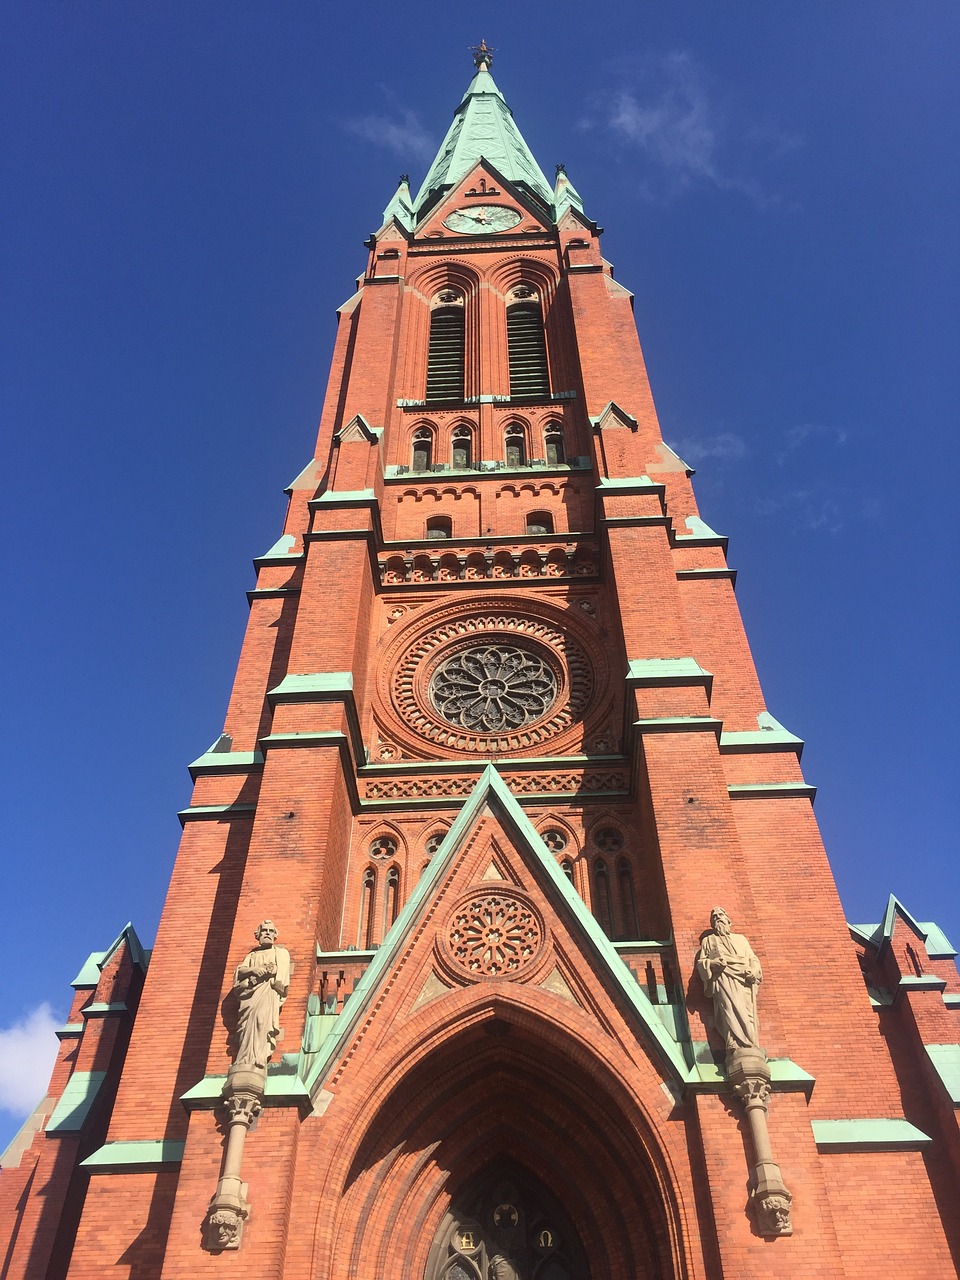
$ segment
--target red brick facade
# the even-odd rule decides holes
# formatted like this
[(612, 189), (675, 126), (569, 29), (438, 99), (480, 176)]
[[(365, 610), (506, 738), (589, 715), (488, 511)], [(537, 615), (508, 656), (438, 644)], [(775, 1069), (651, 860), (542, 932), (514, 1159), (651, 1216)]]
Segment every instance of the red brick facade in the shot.
[[(374, 235), (360, 289), (343, 307), (315, 456), (292, 485), (284, 537), (261, 561), (223, 739), (192, 766), (196, 786), (150, 966), (128, 933), (79, 992), (40, 1128), (0, 1175), (0, 1275), (171, 1280), (257, 1275), (292, 1280), (520, 1276), (544, 1280), (726, 1277), (816, 1280), (887, 1270), (920, 1280), (955, 1276), (960, 1258), (959, 981), (947, 940), (892, 902), (880, 925), (847, 928), (799, 765), (800, 744), (766, 712), (720, 538), (698, 519), (688, 468), (662, 442), (627, 292), (601, 256), (598, 229), (569, 201), (548, 208), (528, 187), (480, 161), (419, 210), (415, 230), (394, 216)], [(238, 1250), (212, 1247), (204, 1225), (223, 1167), (227, 1124), (221, 1096), (233, 1052), (234, 973), (262, 917), (275, 920), (294, 967), (261, 1111), (246, 1134), (242, 1168), (249, 1208)], [(748, 1204), (756, 1154), (694, 958), (718, 903), (761, 958), (760, 1039), (770, 1064), (769, 1139), (791, 1198), (791, 1234), (764, 1233)], [(464, 395), (456, 402), (425, 400), (432, 309), (447, 289), (463, 308)], [(550, 392), (512, 397), (507, 309), (532, 296), (542, 312)], [(483, 1205), (484, 1187), (517, 1187), (520, 1225), (462, 1227), (463, 1205)], [(94, 1075), (98, 1092), (84, 1114), (51, 1129), (53, 1102)], [(457, 210), (510, 209), (506, 231), (451, 232)], [(498, 912), (494, 934), (476, 922)]]

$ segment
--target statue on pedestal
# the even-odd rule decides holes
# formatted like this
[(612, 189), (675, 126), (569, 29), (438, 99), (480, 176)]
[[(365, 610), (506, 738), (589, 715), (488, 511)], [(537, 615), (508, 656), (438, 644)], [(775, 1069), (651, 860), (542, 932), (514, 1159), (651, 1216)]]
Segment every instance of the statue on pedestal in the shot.
[(278, 930), (271, 920), (263, 920), (254, 933), (259, 946), (247, 954), (236, 969), (234, 987), (239, 1003), (237, 1030), (237, 1049), (234, 1066), (266, 1069), (266, 1065), (275, 1048), (280, 1029), (279, 1022), (280, 1009), (288, 993), (290, 978), (290, 957), (286, 948), (276, 945)]

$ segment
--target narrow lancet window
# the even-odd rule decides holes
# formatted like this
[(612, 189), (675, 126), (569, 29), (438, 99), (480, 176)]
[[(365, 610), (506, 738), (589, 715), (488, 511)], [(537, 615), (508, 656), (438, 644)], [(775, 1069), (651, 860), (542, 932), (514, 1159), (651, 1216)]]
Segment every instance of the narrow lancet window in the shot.
[(366, 870), (363, 877), (361, 893), (359, 926), (358, 935), (358, 947), (370, 950), (374, 945), (374, 903), (376, 887), (376, 871), (371, 867)]
[(384, 903), (384, 913), (383, 930), (384, 936), (396, 919), (399, 909), (399, 896), (400, 874), (398, 867), (391, 867), (387, 875)]
[(563, 435), (559, 428), (553, 426), (547, 429), (545, 436), (545, 447), (546, 461), (548, 465), (564, 464), (566, 460)]
[(618, 863), (617, 871), (622, 922), (622, 935), (623, 939), (636, 940), (639, 936), (639, 931), (632, 871), (630, 866), (626, 859), (621, 859)]
[(609, 876), (606, 862), (598, 859), (594, 864), (593, 873), (593, 884), (594, 914), (598, 922), (608, 937), (613, 937), (613, 925)]
[(535, 399), (549, 397), (549, 382), (543, 318), (539, 294), (528, 285), (519, 285), (513, 289), (507, 307), (507, 332), (511, 397)]
[(413, 434), (411, 469), (414, 473), (428, 471), (432, 465), (433, 449), (433, 434), (428, 428), (419, 428)]
[(440, 291), (431, 304), (426, 390), (426, 401), (463, 401), (465, 391), (465, 299), (458, 291), (449, 288)]
[(452, 440), (452, 466), (456, 469), (466, 469), (472, 466), (472, 433), (469, 427), (459, 427), (454, 430)]
[(524, 466), (526, 462), (526, 447), (525, 434), (523, 428), (517, 424), (507, 427), (505, 434), (505, 460), (507, 467), (511, 468)]

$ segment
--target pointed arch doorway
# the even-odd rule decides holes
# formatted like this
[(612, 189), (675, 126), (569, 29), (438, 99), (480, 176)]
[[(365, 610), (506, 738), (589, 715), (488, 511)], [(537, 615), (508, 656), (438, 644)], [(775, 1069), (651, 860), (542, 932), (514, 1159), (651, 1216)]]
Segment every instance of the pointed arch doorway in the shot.
[(499, 1162), (471, 1182), (454, 1198), (438, 1230), (422, 1280), (591, 1280), (585, 1253), (566, 1210), (532, 1174), (512, 1162)]
[[(489, 996), (472, 1006), (465, 991), (459, 1018), (443, 1018), (425, 1038), (421, 1024), (415, 1056), (403, 1041), (392, 1048), (387, 1075), (383, 1075), (384, 1052), (344, 1098), (343, 1127), (324, 1136), (336, 1154), (326, 1183), (337, 1205), (335, 1221), (321, 1236), (321, 1211), (317, 1208), (314, 1280), (588, 1280), (678, 1280), (689, 1273), (676, 1178), (664, 1148), (620, 1076), (582, 1039), (573, 1040), (569, 1029), (520, 1004), (521, 994)], [(512, 1181), (521, 1234), (505, 1238), (493, 1212), (514, 1202), (496, 1189)], [(348, 1120), (365, 1108), (366, 1123), (359, 1132)], [(473, 1250), (454, 1232), (475, 1230)]]

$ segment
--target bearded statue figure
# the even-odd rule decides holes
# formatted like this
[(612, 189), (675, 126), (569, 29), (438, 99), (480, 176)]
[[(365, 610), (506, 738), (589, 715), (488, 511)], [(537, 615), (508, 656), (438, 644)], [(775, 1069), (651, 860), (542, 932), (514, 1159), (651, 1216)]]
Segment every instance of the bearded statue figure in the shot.
[(757, 1011), (757, 988), (762, 979), (761, 966), (746, 937), (732, 932), (729, 916), (722, 908), (716, 906), (711, 913), (712, 931), (703, 937), (696, 962), (707, 996), (713, 1000), (717, 1028), (724, 1037), (728, 1055), (742, 1049), (760, 1050)]
[(287, 995), (290, 979), (290, 957), (286, 948), (276, 945), (278, 930), (271, 920), (264, 920), (254, 933), (259, 946), (244, 957), (235, 972), (234, 987), (239, 1003), (235, 1066), (257, 1068), (265, 1071), (267, 1063), (274, 1050), (280, 1029), (279, 1020), (280, 1009)]

